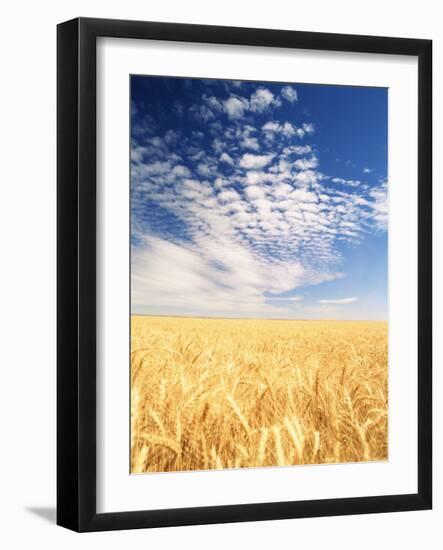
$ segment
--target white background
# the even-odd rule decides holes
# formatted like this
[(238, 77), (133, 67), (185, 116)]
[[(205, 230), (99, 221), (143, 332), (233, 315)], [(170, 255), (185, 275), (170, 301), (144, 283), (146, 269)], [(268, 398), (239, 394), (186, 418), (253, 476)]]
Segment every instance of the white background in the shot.
[[(442, 119), (443, 75), (443, 35), (439, 2), (388, 2), (377, 0), (367, 3), (340, 0), (299, 3), (275, 0), (271, 3), (226, 1), (220, 2), (166, 0), (162, 3), (105, 0), (52, 3), (42, 2), (16, 2), (3, 9), (1, 41), (2, 71), (0, 128), (2, 141), (0, 227), (2, 260), (1, 283), (2, 344), (0, 348), (2, 373), (0, 408), (2, 451), (0, 455), (0, 541), (8, 548), (22, 548), (35, 545), (50, 548), (96, 548), (99, 543), (109, 549), (132, 545), (156, 548), (214, 548), (239, 547), (268, 548), (272, 545), (281, 545), (338, 548), (342, 549), (440, 547), (442, 538), (441, 525), (443, 521), (441, 476), (435, 471), (435, 510), (424, 512), (284, 521), (218, 526), (174, 528), (146, 531), (77, 535), (54, 526), (55, 484), (55, 23), (78, 15), (89, 16), (231, 25), (430, 38), (434, 39), (434, 182), (443, 181), (443, 160), (436, 155), (443, 150)], [(442, 375), (437, 371), (441, 358), (441, 319), (443, 303), (440, 287), (435, 287), (435, 396), (442, 395)], [(435, 280), (442, 277), (441, 243), (442, 221), (435, 220)], [(435, 463), (442, 463), (440, 426), (436, 417), (435, 444)], [(441, 186), (435, 184), (434, 208), (436, 214), (443, 207)], [(441, 415), (441, 405), (436, 398), (435, 413)]]
[[(101, 39), (98, 44), (98, 164), (98, 248), (101, 252), (98, 275), (99, 286), (98, 317), (100, 329), (98, 351), (98, 461), (97, 512), (183, 507), (413, 493), (417, 492), (416, 404), (417, 308), (417, 234), (417, 59), (404, 56), (389, 56), (297, 51), (265, 48), (194, 45), (134, 40)], [(388, 88), (389, 170), (389, 461), (347, 465), (318, 465), (314, 467), (266, 468), (128, 476), (128, 448), (121, 443), (129, 440), (129, 372), (121, 365), (127, 365), (129, 354), (128, 314), (129, 278), (127, 261), (129, 256), (129, 209), (121, 206), (129, 204), (128, 144), (129, 128), (129, 74), (156, 74), (238, 78), (281, 81), (285, 79), (307, 82), (383, 86)]]

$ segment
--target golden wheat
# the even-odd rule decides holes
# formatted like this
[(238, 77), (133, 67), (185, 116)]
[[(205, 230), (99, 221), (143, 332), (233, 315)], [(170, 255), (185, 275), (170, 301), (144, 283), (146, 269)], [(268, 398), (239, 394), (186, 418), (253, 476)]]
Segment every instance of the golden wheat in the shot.
[(178, 318), (133, 316), (131, 322), (131, 469), (133, 473), (366, 461), (387, 459), (387, 324), (382, 322), (296, 321)]

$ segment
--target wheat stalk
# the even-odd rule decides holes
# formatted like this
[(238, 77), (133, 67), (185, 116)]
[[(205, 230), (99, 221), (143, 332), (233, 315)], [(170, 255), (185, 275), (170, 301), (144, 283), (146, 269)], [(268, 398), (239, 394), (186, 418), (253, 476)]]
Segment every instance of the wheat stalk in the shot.
[(132, 318), (131, 355), (131, 471), (136, 473), (266, 466), (374, 460), (386, 460), (388, 447), (387, 336), (386, 323), (371, 322), (363, 323), (324, 321), (283, 321), (137, 317)]

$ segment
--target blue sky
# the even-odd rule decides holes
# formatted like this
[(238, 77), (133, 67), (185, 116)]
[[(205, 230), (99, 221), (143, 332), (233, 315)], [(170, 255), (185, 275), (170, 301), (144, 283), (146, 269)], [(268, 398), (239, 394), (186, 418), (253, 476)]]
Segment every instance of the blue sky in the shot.
[(131, 76), (131, 312), (148, 314), (305, 319), (387, 319), (387, 89), (306, 84)]

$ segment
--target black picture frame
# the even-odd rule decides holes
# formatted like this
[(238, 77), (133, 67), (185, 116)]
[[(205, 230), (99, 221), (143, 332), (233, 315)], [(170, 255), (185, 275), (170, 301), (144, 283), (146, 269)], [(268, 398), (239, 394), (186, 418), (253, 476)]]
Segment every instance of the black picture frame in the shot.
[[(57, 180), (58, 184), (57, 217), (57, 317), (57, 524), (79, 532), (312, 517), (431, 509), (432, 505), (432, 168), (432, 42), (428, 40), (211, 26), (149, 22), (79, 18), (59, 24), (57, 34), (58, 59), (57, 64)], [(112, 513), (96, 513), (96, 252), (96, 41), (97, 37), (106, 37), (274, 47), (349, 52), (408, 55), (418, 57), (418, 401), (418, 493), (366, 497), (234, 505)]]

